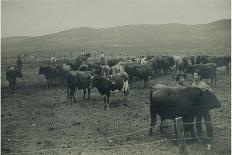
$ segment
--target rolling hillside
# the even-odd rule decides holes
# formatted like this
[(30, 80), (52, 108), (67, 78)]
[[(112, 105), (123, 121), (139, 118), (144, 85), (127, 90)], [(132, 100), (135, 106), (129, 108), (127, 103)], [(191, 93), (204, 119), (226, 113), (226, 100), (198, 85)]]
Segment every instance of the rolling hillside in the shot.
[(162, 51), (180, 51), (180, 50), (188, 52), (195, 51), (202, 49), (213, 50), (221, 50), (230, 49), (230, 43), (231, 19), (225, 19), (206, 24), (191, 25), (177, 24), (176, 23), (156, 25), (131, 25), (107, 28), (101, 28), (97, 29), (91, 28), (77, 28), (42, 36), (30, 37), (21, 36), (3, 38), (1, 39), (2, 43), (2, 53), (15, 53), (36, 52), (38, 51), (42, 53), (45, 52), (61, 53), (69, 51), (76, 51), (81, 48), (88, 49), (93, 51), (100, 48), (105, 50), (103, 51), (108, 54), (118, 51), (129, 52), (131, 53), (149, 48), (151, 52)]

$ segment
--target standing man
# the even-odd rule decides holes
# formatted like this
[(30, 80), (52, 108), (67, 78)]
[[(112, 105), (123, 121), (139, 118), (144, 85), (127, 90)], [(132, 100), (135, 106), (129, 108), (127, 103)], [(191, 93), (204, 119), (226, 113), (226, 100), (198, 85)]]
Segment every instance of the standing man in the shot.
[(101, 51), (100, 57), (101, 65), (104, 65), (105, 63), (105, 59), (103, 51)]
[(17, 67), (20, 71), (21, 73), (22, 71), (22, 61), (20, 56), (18, 56), (16, 62)]
[[(196, 125), (197, 135), (198, 137), (202, 137), (202, 119), (204, 119), (206, 125), (207, 137), (213, 137), (213, 129), (211, 121), (211, 117), (209, 112), (208, 110), (206, 111), (201, 111), (201, 109), (199, 109), (199, 111), (196, 117)], [(195, 72), (194, 75), (194, 80), (195, 80), (192, 84), (193, 87), (197, 87), (202, 89), (203, 91), (207, 90), (211, 91), (211, 88), (203, 81), (202, 80), (199, 74), (197, 73), (199, 72)], [(207, 139), (207, 150), (211, 150), (211, 148), (210, 139)]]

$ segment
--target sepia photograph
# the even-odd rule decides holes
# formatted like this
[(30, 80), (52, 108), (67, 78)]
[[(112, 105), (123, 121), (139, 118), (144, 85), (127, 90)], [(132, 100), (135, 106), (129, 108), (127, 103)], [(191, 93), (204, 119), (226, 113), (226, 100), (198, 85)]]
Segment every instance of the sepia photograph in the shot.
[(8, 155), (231, 155), (231, 0), (226, 0), (1, 0), (1, 155)]

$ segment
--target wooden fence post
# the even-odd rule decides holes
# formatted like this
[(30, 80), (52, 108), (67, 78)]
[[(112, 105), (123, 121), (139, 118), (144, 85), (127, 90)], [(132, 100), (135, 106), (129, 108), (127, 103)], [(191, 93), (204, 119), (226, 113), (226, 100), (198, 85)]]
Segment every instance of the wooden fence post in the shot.
[(179, 118), (175, 118), (176, 125), (177, 137), (179, 145), (179, 154), (182, 155), (187, 155), (186, 145), (185, 141), (184, 137), (185, 138), (184, 132), (183, 123), (182, 117), (177, 117)]

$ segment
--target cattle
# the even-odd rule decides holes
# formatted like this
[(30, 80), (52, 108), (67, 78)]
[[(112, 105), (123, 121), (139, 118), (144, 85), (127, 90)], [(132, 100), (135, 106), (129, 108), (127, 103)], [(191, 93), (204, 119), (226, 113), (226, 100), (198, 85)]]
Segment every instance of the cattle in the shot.
[[(52, 80), (59, 79), (60, 79), (60, 72), (59, 67), (55, 66), (41, 66), (39, 69), (38, 75), (39, 74), (44, 75), (47, 81), (47, 82), (48, 87), (49, 89), (52, 84)], [(60, 83), (61, 85), (61, 80)]]
[(150, 77), (152, 74), (152, 68), (151, 64), (137, 64), (131, 63), (133, 64), (127, 64), (125, 67), (125, 72), (127, 72), (127, 75), (128, 73), (130, 79), (129, 82), (132, 88), (133, 84), (134, 77), (135, 78), (143, 79), (144, 81), (144, 88), (147, 88), (148, 86), (148, 81)]
[(109, 100), (111, 92), (118, 90), (123, 92), (125, 98), (124, 99), (126, 102), (126, 96), (127, 96), (129, 92), (128, 85), (128, 81), (129, 77), (127, 73), (125, 72), (121, 73), (123, 74), (112, 75), (107, 77), (105, 76), (103, 76), (99, 73), (98, 73), (94, 76), (91, 79), (91, 88), (96, 87), (99, 92), (103, 97), (104, 95), (104, 109), (107, 110), (109, 109)]
[(9, 88), (11, 89), (12, 93), (15, 91), (16, 87), (16, 79), (18, 78), (22, 78), (23, 76), (19, 68), (15, 67), (16, 66), (12, 66), (8, 68), (6, 72), (6, 79), (8, 80), (9, 84)]
[(88, 99), (90, 99), (90, 79), (93, 74), (91, 71), (69, 71), (67, 74), (66, 79), (67, 77), (67, 98), (71, 97), (71, 104), (72, 102), (72, 98), (75, 104), (76, 102), (75, 96), (75, 91), (77, 87), (79, 89), (77, 90), (83, 89), (84, 91), (83, 100), (85, 100), (86, 90), (87, 88), (88, 92)]
[(123, 59), (109, 59), (107, 63), (108, 66), (111, 67), (115, 65), (121, 60)]
[(71, 68), (71, 70), (78, 70), (78, 69), (80, 66), (80, 64), (76, 63), (67, 62), (66, 65), (69, 65)]
[(174, 58), (176, 71), (184, 72), (187, 68), (189, 64), (190, 66), (192, 63), (190, 58), (189, 57), (185, 57), (175, 56)]
[(216, 57), (212, 57), (210, 62), (218, 64), (217, 65), (217, 67), (224, 67), (225, 65), (227, 75), (229, 73), (230, 59), (231, 61), (230, 56), (214, 56)]
[(208, 60), (209, 56), (205, 55), (199, 55), (201, 56), (196, 56), (195, 63), (198, 64), (204, 64), (208, 63)]
[(123, 65), (122, 66), (120, 62), (115, 65), (111, 67), (112, 73), (113, 74), (120, 74), (124, 72), (125, 70), (124, 66)]
[(225, 63), (226, 69), (226, 73), (229, 74), (231, 62), (231, 56), (225, 56)]
[(150, 61), (152, 62), (152, 66), (154, 74), (158, 74), (156, 75), (160, 76), (162, 72), (165, 74), (169, 71), (170, 71), (172, 67), (175, 63), (174, 58), (172, 56), (168, 56), (158, 55), (160, 56), (156, 56)]
[(210, 83), (211, 87), (213, 83), (213, 80), (216, 86), (217, 76), (217, 65), (214, 63), (209, 63), (207, 64), (199, 64), (188, 66), (188, 69), (187, 67), (186, 73), (189, 73), (194, 74), (194, 72), (197, 72), (201, 77), (201, 79), (209, 79), (210, 77), (211, 81), (211, 85)]
[[(199, 88), (193, 87), (168, 87), (163, 85), (157, 84), (155, 86), (151, 87), (150, 96), (150, 108), (151, 124), (150, 133), (148, 134), (152, 135), (153, 126), (157, 125), (156, 124), (156, 117), (158, 114), (161, 118), (161, 120), (168, 119), (173, 119), (173, 120), (178, 117), (182, 117), (183, 119), (185, 132), (190, 132), (191, 136), (195, 138), (196, 135), (193, 124), (194, 118), (200, 113), (207, 113), (209, 114), (208, 111), (215, 108), (219, 108), (221, 106), (219, 101), (215, 95), (211, 92), (207, 90), (203, 90)], [(210, 114), (205, 122), (206, 121), (210, 125), (211, 125), (210, 118)], [(212, 133), (212, 126), (209, 127), (211, 128), (206, 128), (211, 131), (206, 131)]]
[(58, 77), (60, 80), (60, 84), (63, 84), (64, 85), (66, 81), (66, 77), (69, 70), (70, 71), (71, 70), (71, 66), (66, 64), (63, 64), (56, 67), (58, 73)]
[(79, 68), (77, 69), (80, 71), (88, 71), (88, 65), (86, 64), (81, 64)]

